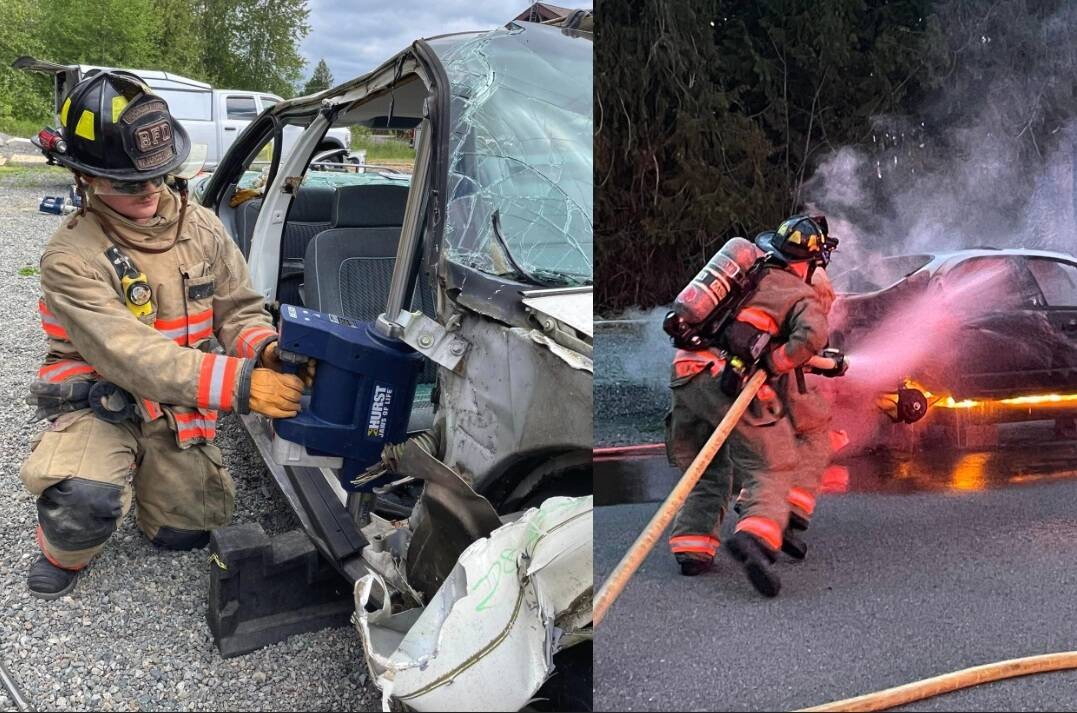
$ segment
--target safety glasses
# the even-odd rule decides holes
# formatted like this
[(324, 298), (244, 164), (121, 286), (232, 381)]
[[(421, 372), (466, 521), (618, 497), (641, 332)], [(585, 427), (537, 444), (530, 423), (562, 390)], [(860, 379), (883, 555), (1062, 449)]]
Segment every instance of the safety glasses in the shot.
[(110, 179), (95, 181), (93, 190), (99, 195), (136, 196), (145, 196), (161, 192), (164, 188), (165, 177), (158, 177), (142, 181), (118, 181)]

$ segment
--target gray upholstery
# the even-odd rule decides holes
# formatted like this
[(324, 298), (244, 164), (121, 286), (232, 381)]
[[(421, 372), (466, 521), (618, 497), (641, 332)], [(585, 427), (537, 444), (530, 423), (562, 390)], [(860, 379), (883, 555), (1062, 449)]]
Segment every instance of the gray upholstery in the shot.
[[(307, 306), (318, 311), (368, 321), (376, 318), (384, 309), (388, 295), (388, 286), (393, 271), (400, 227), (380, 227), (376, 228), (333, 228), (317, 234), (307, 247), (304, 263), (305, 284), (304, 295)], [(345, 309), (345, 293), (347, 293), (347, 305), (349, 309)]]
[(332, 221), (335, 228), (352, 227), (378, 227), (402, 225), (409, 187), (405, 185), (357, 185), (337, 188), (334, 213)]
[(249, 257), (254, 229), (262, 203), (262, 198), (255, 198), (247, 201), (240, 205), (235, 213), (236, 227), (236, 241), (245, 258)]
[(361, 320), (373, 320), (384, 308), (394, 264), (408, 190), (407, 186), (359, 185), (341, 187), (336, 190), (332, 228), (319, 232), (306, 248), (304, 263), (306, 305), (321, 312), (339, 314)]
[[(305, 282), (303, 292), (305, 305), (320, 312), (336, 314), (363, 321), (373, 321), (384, 311), (392, 278), (408, 189), (404, 186), (350, 186), (337, 189), (334, 226), (315, 235), (306, 248), (304, 263)], [(429, 400), (429, 387), (423, 387), (417, 397), (409, 424), (410, 429), (429, 428), (433, 419), (433, 408)], [(433, 315), (432, 294), (425, 271), (421, 271), (413, 305)], [(436, 381), (436, 367), (427, 360), (419, 383), (430, 385)]]
[(330, 186), (305, 186), (300, 188), (290, 208), (282, 241), (282, 258), (286, 260), (291, 259), (303, 259), (307, 246), (316, 234), (331, 227), (335, 204), (335, 189)]

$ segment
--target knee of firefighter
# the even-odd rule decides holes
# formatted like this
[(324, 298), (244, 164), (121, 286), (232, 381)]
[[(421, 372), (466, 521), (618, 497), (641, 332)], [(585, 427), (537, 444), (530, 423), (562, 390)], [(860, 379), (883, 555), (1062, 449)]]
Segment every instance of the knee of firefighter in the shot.
[(48, 541), (56, 547), (66, 550), (79, 550), (94, 547), (105, 542), (115, 530), (123, 513), (123, 486), (76, 477), (71, 477), (44, 489), (37, 502), (39, 523)]

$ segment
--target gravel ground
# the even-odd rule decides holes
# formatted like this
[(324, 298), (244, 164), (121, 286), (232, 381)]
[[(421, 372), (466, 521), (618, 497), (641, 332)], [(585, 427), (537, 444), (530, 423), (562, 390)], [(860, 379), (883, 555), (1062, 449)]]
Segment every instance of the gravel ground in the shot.
[[(130, 515), (71, 595), (53, 603), (30, 598), (24, 583), (25, 571), (38, 553), (32, 537), (36, 520), (33, 499), (22, 487), (17, 472), (40, 425), (27, 423), (32, 411), (23, 397), (43, 355), (46, 342), (37, 316), (38, 279), (35, 273), (39, 252), (62, 219), (37, 212), (42, 194), (66, 194), (65, 172), (51, 170), (28, 173), (0, 173), (0, 213), (4, 244), (0, 259), (0, 284), (7, 307), (0, 328), (0, 394), (0, 487), (10, 494), (0, 501), (0, 657), (37, 710), (379, 710), (381, 696), (368, 680), (356, 632), (349, 627), (296, 636), (281, 643), (241, 657), (223, 660), (214, 646), (205, 619), (209, 569), (205, 551), (174, 553), (158, 551), (141, 535)], [(292, 517), (237, 419), (225, 418), (217, 442), (238, 485), (236, 523), (260, 522), (270, 535), (296, 527)], [(0, 688), (0, 711), (17, 710)]]

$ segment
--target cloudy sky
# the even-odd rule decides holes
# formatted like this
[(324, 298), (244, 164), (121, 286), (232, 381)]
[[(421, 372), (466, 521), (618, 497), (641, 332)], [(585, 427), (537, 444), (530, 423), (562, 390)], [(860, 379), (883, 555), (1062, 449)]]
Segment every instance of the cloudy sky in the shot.
[[(373, 69), (418, 38), (455, 32), (487, 29), (502, 25), (531, 5), (527, 0), (444, 0), (437, 2), (421, 0), (309, 0), (311, 31), (300, 49), (307, 61), (306, 78), (310, 75), (320, 59), (324, 58), (329, 66), (335, 83), (340, 83)], [(552, 3), (563, 7), (592, 8), (593, 0), (563, 0)]]

